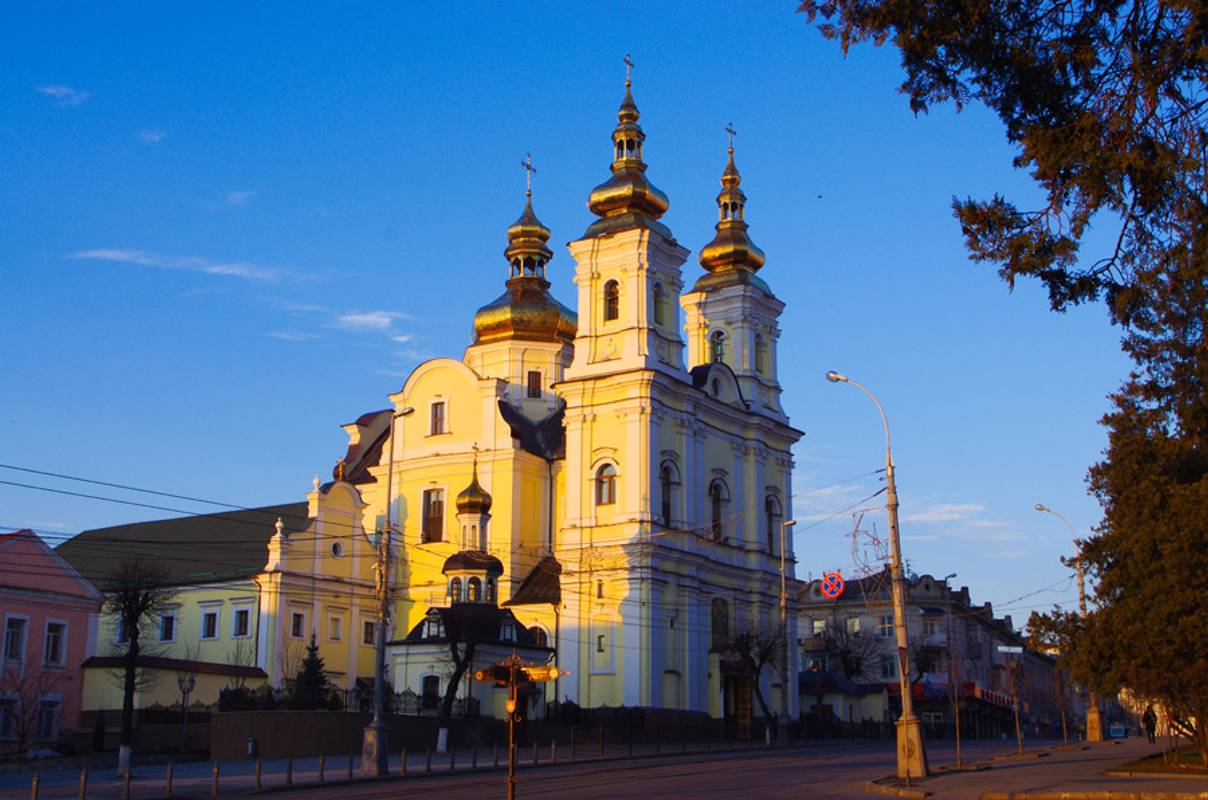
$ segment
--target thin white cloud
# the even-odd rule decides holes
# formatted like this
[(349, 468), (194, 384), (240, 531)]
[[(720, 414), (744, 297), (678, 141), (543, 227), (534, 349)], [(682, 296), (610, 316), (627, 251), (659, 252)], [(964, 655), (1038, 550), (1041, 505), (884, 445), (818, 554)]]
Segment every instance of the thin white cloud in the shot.
[(36, 88), (36, 91), (54, 98), (57, 105), (65, 107), (73, 107), (78, 106), (87, 100), (91, 94), (87, 92), (63, 85), (48, 85)]
[(375, 311), (362, 311), (345, 313), (337, 317), (328, 324), (333, 327), (354, 332), (388, 332), (396, 319), (410, 319), (407, 315), (401, 312), (377, 310)]
[(409, 334), (392, 335), (391, 340), (397, 343), (404, 344), (410, 342), (413, 338), (413, 336)]
[(285, 341), (298, 342), (307, 341), (320, 338), (318, 334), (292, 331), (274, 331), (267, 334), (270, 337)]
[(234, 207), (246, 207), (250, 202), (255, 193), (253, 190), (233, 190), (226, 193), (225, 197), (227, 205)]
[(136, 138), (145, 144), (153, 145), (158, 144), (164, 140), (167, 135), (164, 131), (157, 129), (147, 129), (138, 132)]
[(984, 506), (976, 503), (942, 503), (929, 506), (921, 511), (903, 514), (902, 521), (913, 523), (942, 523), (971, 520), (986, 510)]
[(262, 266), (247, 262), (215, 262), (198, 256), (176, 256), (159, 254), (136, 249), (98, 248), (76, 252), (70, 255), (72, 259), (130, 264), (159, 269), (188, 271), (206, 274), (233, 277), (256, 282), (272, 282), (291, 275), (290, 271), (280, 268)]

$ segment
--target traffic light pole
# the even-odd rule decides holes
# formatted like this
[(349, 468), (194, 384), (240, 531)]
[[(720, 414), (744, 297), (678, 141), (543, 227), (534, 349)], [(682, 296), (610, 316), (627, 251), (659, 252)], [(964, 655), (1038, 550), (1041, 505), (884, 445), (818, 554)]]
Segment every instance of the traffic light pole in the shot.
[(518, 690), (521, 684), (536, 682), (545, 682), (556, 681), (559, 677), (570, 674), (568, 670), (561, 669), (555, 666), (530, 665), (526, 663), (514, 653), (503, 662), (478, 670), (473, 674), (476, 681), (487, 683), (493, 683), (497, 686), (508, 690), (508, 696), (505, 706), (508, 722), (508, 767), (506, 781), (506, 792), (507, 800), (514, 800), (516, 779), (515, 773), (516, 759), (515, 724), (518, 720)]

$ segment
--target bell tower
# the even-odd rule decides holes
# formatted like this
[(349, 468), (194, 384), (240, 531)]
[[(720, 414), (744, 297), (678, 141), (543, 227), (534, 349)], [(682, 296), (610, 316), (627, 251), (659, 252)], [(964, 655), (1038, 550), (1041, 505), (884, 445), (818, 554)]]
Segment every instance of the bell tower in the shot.
[(638, 123), (640, 114), (633, 98), (629, 71), (633, 65), (626, 57), (625, 94), (612, 137), (611, 177), (591, 191), (587, 208), (599, 218), (589, 226), (581, 238), (567, 245), (577, 264), (574, 278), (579, 294), (578, 304), (579, 322), (572, 365), (566, 371), (567, 380), (638, 369), (652, 369), (683, 377), (683, 342), (678, 333), (678, 311), (675, 300), (683, 286), (680, 268), (688, 254), (660, 219), (669, 207), (668, 197), (648, 180), (643, 155), (645, 135)]
[(767, 283), (756, 274), (766, 261), (764, 253), (750, 238), (745, 217), (746, 196), (740, 187), (741, 176), (735, 165), (733, 142), (735, 131), (728, 124), (726, 131), (730, 138), (727, 163), (721, 178), (722, 189), (717, 198), (719, 214), (715, 238), (700, 251), (700, 262), (706, 272), (680, 300), (684, 308), (690, 367), (717, 362), (726, 364), (736, 375), (742, 396), (749, 409), (787, 422), (780, 400), (776, 354), (780, 330), (776, 322), (785, 305), (775, 297)]

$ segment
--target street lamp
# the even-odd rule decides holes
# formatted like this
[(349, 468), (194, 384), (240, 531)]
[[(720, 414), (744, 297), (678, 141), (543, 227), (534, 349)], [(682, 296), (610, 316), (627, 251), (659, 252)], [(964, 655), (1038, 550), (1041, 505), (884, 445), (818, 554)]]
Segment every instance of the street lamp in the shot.
[(180, 750), (183, 753), (187, 751), (188, 743), (188, 703), (189, 696), (195, 687), (195, 677), (193, 673), (184, 673), (177, 676), (178, 687), (182, 694), (182, 717), (181, 740)]
[[(1041, 503), (1036, 503), (1033, 508), (1037, 511), (1051, 514), (1062, 520), (1069, 529), (1078, 551), (1076, 559), (1076, 571), (1079, 594), (1080, 616), (1085, 624), (1087, 617), (1087, 611), (1084, 578), (1083, 557), (1081, 547), (1078, 542), (1075, 528), (1063, 515)], [(1093, 692), (1088, 691), (1088, 705), (1086, 722), (1087, 728), (1087, 741), (1095, 742), (1102, 741), (1102, 727), (1097, 698)]]
[(796, 524), (796, 520), (784, 520), (780, 528), (780, 627), (783, 640), (783, 650), (781, 654), (782, 696), (782, 705), (784, 724), (785, 741), (787, 742), (788, 724), (790, 716), (790, 703), (789, 699), (790, 685), (795, 691), (795, 681), (790, 681), (789, 670), (789, 638), (787, 623), (788, 612), (787, 605), (786, 574), (786, 544), (788, 537), (788, 530)]
[(857, 382), (838, 372), (828, 371), (825, 377), (832, 383), (847, 383), (859, 389), (873, 401), (881, 417), (885, 432), (886, 456), (887, 509), (890, 532), (893, 610), (898, 651), (899, 680), (903, 710), (897, 724), (897, 775), (902, 778), (921, 777), (930, 774), (919, 718), (914, 714), (910, 677), (910, 661), (906, 615), (906, 598), (898, 519), (898, 504), (888, 422), (882, 405), (873, 393)]
[(390, 539), (393, 529), (391, 521), (393, 463), (396, 446), (395, 435), (395, 422), (399, 417), (410, 415), (415, 409), (411, 407), (405, 407), (392, 414), (390, 426), (388, 468), (385, 498), (386, 502), (384, 526), (378, 533), (376, 545), (377, 597), (378, 605), (375, 629), (375, 660), (373, 706), (373, 716), (371, 721), (363, 730), (362, 759), (362, 772), (372, 776), (382, 776), (388, 773), (389, 750), (388, 743), (388, 729), (383, 718), (385, 694), (385, 660), (386, 628), (389, 615), (389, 601), (388, 596), (390, 561)]

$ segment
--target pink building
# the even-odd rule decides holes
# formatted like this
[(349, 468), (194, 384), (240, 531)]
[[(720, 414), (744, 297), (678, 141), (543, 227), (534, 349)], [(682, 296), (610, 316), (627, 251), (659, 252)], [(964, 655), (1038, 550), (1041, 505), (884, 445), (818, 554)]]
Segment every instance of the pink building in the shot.
[(83, 685), (82, 662), (95, 653), (97, 625), (102, 599), (99, 591), (30, 530), (0, 535), (0, 619), (3, 625), (3, 639), (0, 643), (0, 753), (54, 746), (59, 739), (79, 727)]

